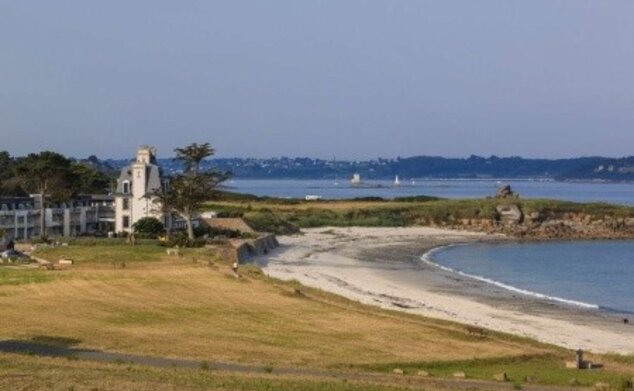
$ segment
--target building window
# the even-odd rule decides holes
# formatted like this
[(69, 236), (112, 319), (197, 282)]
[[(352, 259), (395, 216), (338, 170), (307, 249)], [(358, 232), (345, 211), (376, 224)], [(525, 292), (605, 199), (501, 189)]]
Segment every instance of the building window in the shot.
[(130, 185), (129, 181), (124, 181), (123, 184), (123, 193), (125, 194), (129, 194), (130, 192)]
[(123, 228), (126, 229), (130, 227), (130, 220), (129, 216), (123, 216)]
[(123, 198), (122, 203), (122, 209), (125, 210), (129, 210), (129, 199), (127, 198)]

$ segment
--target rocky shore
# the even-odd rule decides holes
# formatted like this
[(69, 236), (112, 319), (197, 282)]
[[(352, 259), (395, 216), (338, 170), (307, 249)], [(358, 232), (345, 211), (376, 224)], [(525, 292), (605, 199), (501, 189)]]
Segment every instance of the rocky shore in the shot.
[(552, 239), (629, 239), (634, 238), (634, 218), (630, 217), (602, 216), (580, 213), (545, 214), (544, 213), (523, 211), (520, 206), (512, 204), (498, 206), (496, 215), (491, 218), (475, 219), (463, 219), (438, 225), (430, 224), (438, 227), (481, 232), (492, 234), (503, 234), (511, 237), (541, 240)]

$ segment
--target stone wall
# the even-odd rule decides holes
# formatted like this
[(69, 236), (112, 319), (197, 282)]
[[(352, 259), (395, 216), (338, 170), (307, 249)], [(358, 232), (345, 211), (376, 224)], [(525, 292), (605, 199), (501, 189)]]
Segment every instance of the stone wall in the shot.
[(261, 234), (258, 238), (246, 240), (232, 240), (232, 246), (236, 249), (237, 259), (241, 262), (246, 261), (256, 256), (261, 256), (266, 254), (271, 250), (278, 248), (279, 244), (274, 234)]

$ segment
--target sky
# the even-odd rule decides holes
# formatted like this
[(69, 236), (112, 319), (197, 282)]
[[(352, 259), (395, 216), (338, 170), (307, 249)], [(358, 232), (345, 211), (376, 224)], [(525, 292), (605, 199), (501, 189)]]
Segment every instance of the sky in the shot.
[(304, 156), (345, 160), (420, 155), (459, 157), (473, 154), (528, 157), (617, 156), (634, 155), (634, 3), (630, 0), (591, 1), (581, 0), (463, 0), (394, 0), (142, 1), (64, 1), (0, 0), (0, 149), (16, 155), (52, 149), (71, 156), (131, 157), (139, 144), (156, 145), (160, 157), (170, 157), (174, 148), (194, 142), (211, 142), (220, 157), (247, 157)]

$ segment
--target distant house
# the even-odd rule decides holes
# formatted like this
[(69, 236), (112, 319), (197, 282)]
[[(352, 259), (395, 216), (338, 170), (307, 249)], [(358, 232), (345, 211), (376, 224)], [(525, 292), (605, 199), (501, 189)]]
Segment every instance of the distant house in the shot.
[(153, 147), (143, 146), (137, 149), (136, 160), (121, 170), (117, 183), (117, 188), (114, 195), (115, 201), (115, 231), (119, 233), (132, 232), (132, 227), (136, 222), (145, 217), (154, 217), (162, 221), (164, 217), (155, 203), (156, 197), (152, 194), (163, 186), (161, 170), (156, 161), (156, 151)]

